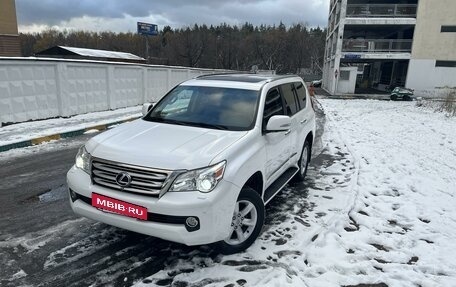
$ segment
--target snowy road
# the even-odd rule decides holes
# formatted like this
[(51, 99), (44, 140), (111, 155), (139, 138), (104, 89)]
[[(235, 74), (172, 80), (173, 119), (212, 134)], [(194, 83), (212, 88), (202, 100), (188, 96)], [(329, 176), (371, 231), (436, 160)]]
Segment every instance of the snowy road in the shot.
[[(88, 136), (0, 154), (0, 201), (2, 205), (0, 212), (0, 286), (33, 285), (58, 286), (112, 285), (117, 286), (238, 286), (424, 286), (456, 286), (456, 265), (453, 260), (456, 254), (456, 169), (456, 120), (416, 108), (413, 103), (360, 100), (320, 100), (327, 115), (323, 136), (319, 137), (306, 183), (291, 184), (267, 206), (266, 226), (258, 241), (244, 253), (228, 256), (217, 255), (210, 247), (192, 248), (129, 232), (74, 216), (69, 210), (65, 181), (66, 170), (71, 166), (77, 148)], [(319, 121), (321, 133), (325, 119), (320, 113)]]

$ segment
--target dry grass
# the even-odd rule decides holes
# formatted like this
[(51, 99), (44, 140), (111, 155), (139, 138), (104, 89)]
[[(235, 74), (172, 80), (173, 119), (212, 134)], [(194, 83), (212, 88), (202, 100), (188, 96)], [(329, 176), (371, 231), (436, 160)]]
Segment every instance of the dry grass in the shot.
[(443, 99), (422, 99), (418, 100), (416, 104), (417, 106), (426, 108), (434, 110), (436, 112), (440, 112), (445, 114), (448, 116), (455, 117), (456, 115), (456, 88), (454, 88), (449, 90), (445, 98)]
[(445, 100), (441, 105), (441, 110), (445, 112), (451, 116), (456, 116), (456, 89), (451, 89), (453, 90), (449, 91), (447, 96)]

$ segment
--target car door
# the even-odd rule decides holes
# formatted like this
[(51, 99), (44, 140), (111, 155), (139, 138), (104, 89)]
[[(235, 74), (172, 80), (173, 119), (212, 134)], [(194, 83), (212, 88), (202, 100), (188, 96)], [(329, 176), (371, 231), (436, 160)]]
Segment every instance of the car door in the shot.
[(289, 158), (291, 158), (298, 155), (298, 152), (296, 148), (300, 139), (300, 122), (301, 118), (299, 113), (300, 111), (298, 100), (296, 96), (294, 85), (291, 81), (290, 83), (282, 84), (280, 87), (284, 100), (285, 105), (286, 113), (291, 119), (291, 126), (289, 135), (290, 141), (290, 149)]
[(302, 149), (305, 139), (307, 135), (312, 129), (312, 124), (314, 120), (314, 113), (313, 113), (310, 101), (311, 101), (306, 88), (302, 82), (294, 82), (294, 91), (298, 100), (299, 107), (299, 111), (296, 115), (298, 126), (297, 128), (298, 130), (297, 142), (295, 143), (298, 150)]
[(270, 118), (275, 115), (286, 115), (285, 111), (284, 102), (278, 87), (274, 87), (269, 90), (266, 96), (263, 114), (263, 121), (262, 126), (265, 143), (266, 156), (265, 171), (268, 186), (273, 181), (281, 174), (280, 172), (289, 159), (291, 143), (289, 135), (291, 131), (266, 133), (266, 127), (267, 123)]

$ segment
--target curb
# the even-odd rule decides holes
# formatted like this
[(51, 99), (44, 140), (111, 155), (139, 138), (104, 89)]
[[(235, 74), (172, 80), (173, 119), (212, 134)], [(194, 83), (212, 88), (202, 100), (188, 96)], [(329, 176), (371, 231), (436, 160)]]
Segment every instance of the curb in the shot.
[(82, 135), (89, 130), (96, 129), (100, 131), (106, 130), (111, 126), (128, 122), (132, 121), (140, 117), (133, 117), (125, 120), (118, 121), (112, 122), (106, 124), (98, 125), (91, 126), (80, 129), (49, 135), (35, 138), (6, 145), (0, 146), (0, 152), (4, 152), (13, 149), (22, 148), (36, 145), (53, 140), (57, 140), (69, 138), (78, 136)]

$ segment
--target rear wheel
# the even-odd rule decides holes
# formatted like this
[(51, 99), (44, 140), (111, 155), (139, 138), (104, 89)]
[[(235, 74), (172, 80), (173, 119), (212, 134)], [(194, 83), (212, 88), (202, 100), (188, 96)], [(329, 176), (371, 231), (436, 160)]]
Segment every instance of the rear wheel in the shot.
[(222, 241), (216, 243), (216, 247), (222, 254), (233, 254), (246, 250), (255, 241), (261, 231), (264, 221), (265, 213), (264, 204), (259, 194), (253, 189), (248, 187), (244, 187), (241, 192), (236, 202), (232, 218), (229, 235)]
[(309, 141), (310, 140), (306, 140), (304, 144), (301, 156), (298, 162), (299, 170), (296, 174), (294, 178), (297, 181), (303, 181), (305, 178), (307, 171), (311, 156), (311, 145)]
[(394, 95), (390, 95), (392, 96), (390, 97), (392, 101), (397, 101), (398, 100), (398, 96), (396, 94), (392, 94)]

